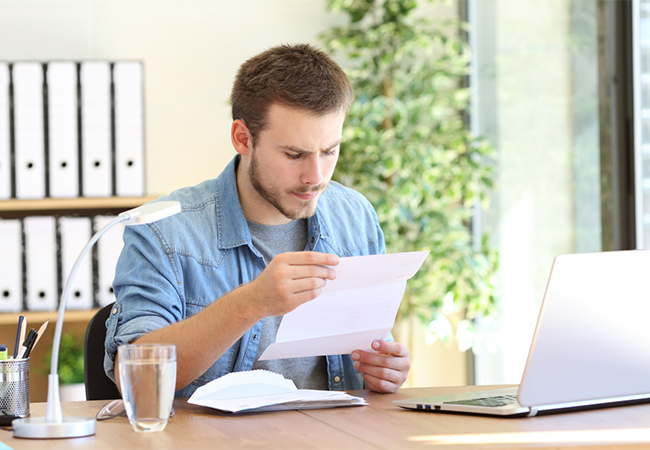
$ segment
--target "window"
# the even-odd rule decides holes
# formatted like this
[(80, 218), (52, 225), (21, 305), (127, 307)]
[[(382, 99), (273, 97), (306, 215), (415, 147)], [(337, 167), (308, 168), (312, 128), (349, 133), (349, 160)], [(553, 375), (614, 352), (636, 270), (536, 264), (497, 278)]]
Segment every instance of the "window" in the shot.
[(468, 18), (471, 26), (470, 39), (474, 54), (473, 71), (469, 84), (475, 89), (470, 121), (474, 131), (490, 140), (497, 150), (496, 186), (489, 208), (482, 212), (481, 229), (491, 235), (491, 241), (499, 250), (500, 313), (492, 322), (479, 324), (481, 331), (475, 349), (475, 380), (477, 384), (518, 383), (521, 377), (553, 260), (556, 254), (601, 251), (608, 235), (608, 203), (612, 189), (602, 182), (611, 166), (603, 160), (601, 115), (599, 82), (602, 71), (599, 58), (599, 22), (603, 14), (595, 0), (549, 0), (541, 2), (514, 0), (468, 0)]
[(650, 249), (650, 0), (633, 0), (633, 23), (634, 95), (634, 119), (635, 166), (636, 230), (636, 242), (637, 248)]

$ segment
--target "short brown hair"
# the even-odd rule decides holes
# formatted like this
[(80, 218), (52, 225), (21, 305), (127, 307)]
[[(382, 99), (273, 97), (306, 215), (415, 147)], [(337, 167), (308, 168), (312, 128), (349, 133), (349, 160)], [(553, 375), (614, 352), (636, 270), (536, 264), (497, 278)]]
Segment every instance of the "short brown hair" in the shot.
[(271, 104), (276, 103), (305, 110), (317, 116), (348, 110), (353, 100), (353, 92), (351, 83), (342, 68), (325, 53), (307, 44), (277, 46), (249, 59), (241, 65), (236, 77), (231, 94), (232, 116), (234, 120), (243, 120), (250, 131), (254, 143), (256, 138), (266, 125), (267, 114)]

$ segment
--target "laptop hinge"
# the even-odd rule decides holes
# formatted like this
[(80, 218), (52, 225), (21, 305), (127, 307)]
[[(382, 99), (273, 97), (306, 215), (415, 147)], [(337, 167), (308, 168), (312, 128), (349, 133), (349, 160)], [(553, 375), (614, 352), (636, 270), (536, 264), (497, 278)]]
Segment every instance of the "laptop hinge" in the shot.
[(529, 415), (528, 413), (527, 417), (532, 417), (536, 416), (539, 410), (537, 409), (539, 408), (531, 407), (530, 410)]

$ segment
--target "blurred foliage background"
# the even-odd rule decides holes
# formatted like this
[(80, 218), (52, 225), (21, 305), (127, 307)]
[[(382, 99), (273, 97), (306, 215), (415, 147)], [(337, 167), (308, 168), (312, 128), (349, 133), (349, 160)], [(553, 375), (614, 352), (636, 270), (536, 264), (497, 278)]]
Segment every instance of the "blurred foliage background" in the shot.
[(334, 179), (364, 194), (373, 203), (385, 235), (388, 252), (432, 251), (417, 275), (408, 282), (398, 319), (420, 318), (426, 325), (434, 338), (446, 340), (457, 339), (461, 351), (472, 347), (474, 318), (493, 314), (496, 290), (495, 274), (498, 256), (484, 234), (480, 242), (473, 242), (471, 225), (474, 209), (487, 201), (486, 191), (493, 186), (494, 152), (489, 143), (471, 134), (466, 119), (470, 98), (469, 89), (465, 86), (470, 67), (470, 50), (462, 35), (467, 25), (460, 21), (431, 17), (431, 9), (415, 0), (327, 0), (328, 11), (348, 16), (348, 24), (325, 31), (321, 38), (326, 50), (343, 63), (354, 86), (356, 98), (345, 122), (341, 152)]
[[(58, 370), (59, 379), (61, 385), (84, 383), (84, 339), (71, 332), (66, 332), (61, 335), (60, 350), (59, 349)], [(48, 375), (51, 364), (51, 346), (45, 358), (46, 365), (43, 374)]]

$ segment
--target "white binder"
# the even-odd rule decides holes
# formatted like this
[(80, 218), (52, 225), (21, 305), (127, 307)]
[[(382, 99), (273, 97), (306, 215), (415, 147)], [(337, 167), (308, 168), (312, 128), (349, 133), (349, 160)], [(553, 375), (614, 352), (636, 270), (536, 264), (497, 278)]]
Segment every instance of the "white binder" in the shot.
[(82, 150), (81, 156), (82, 174), (82, 196), (87, 197), (107, 197), (112, 195), (113, 187), (113, 175), (111, 141), (111, 76), (109, 62), (93, 61), (81, 63), (80, 72), (81, 94), (81, 128)]
[[(100, 307), (105, 306), (115, 301), (112, 285), (115, 277), (115, 270), (117, 262), (123, 247), (123, 240), (124, 224), (117, 224), (105, 233), (97, 243), (98, 269), (97, 277), (98, 279), (98, 293), (97, 300)], [(116, 216), (96, 216), (94, 219), (94, 232), (100, 231), (103, 227), (116, 218)]]
[(49, 169), (50, 197), (57, 198), (71, 198), (79, 196), (78, 138), (77, 117), (77, 73), (76, 62), (50, 62), (47, 67), (46, 84), (47, 82), (48, 103)]
[(55, 310), (58, 305), (57, 270), (56, 224), (54, 216), (30, 216), (24, 218), (25, 248), (25, 255), (26, 271), (25, 276), (27, 288), (26, 303), (27, 310), (38, 311)]
[(115, 147), (116, 195), (121, 196), (143, 196), (145, 191), (144, 178), (144, 119), (143, 96), (143, 70), (142, 63), (137, 61), (115, 62), (113, 69), (115, 116)]
[(10, 109), (9, 94), (10, 80), (9, 67), (7, 63), (0, 62), (0, 200), (8, 199), (12, 196), (11, 187), (12, 178), (11, 171), (10, 134)]
[[(87, 217), (60, 217), (59, 221), (61, 268), (61, 281), (63, 289), (77, 259), (84, 247), (91, 240), (91, 219)], [(91, 255), (87, 254), (81, 262), (73, 281), (66, 305), (67, 309), (76, 310), (84, 310), (91, 309), (93, 305), (93, 276)]]
[(42, 64), (37, 62), (21, 62), (13, 64), (13, 92), (15, 151), (16, 197), (20, 199), (33, 199), (44, 198), (46, 193), (45, 180), (44, 122), (43, 117), (43, 71)]
[(22, 233), (20, 220), (15, 219), (0, 220), (0, 312), (4, 313), (9, 312), (20, 312), (23, 308), (22, 255)]

